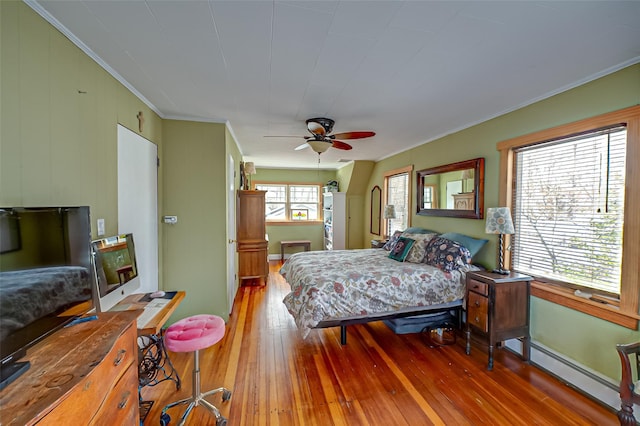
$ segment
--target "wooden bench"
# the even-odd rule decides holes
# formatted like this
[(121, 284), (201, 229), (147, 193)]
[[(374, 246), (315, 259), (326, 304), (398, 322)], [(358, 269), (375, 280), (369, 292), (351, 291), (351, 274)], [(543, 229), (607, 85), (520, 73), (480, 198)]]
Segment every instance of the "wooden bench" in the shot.
[(305, 252), (306, 251), (310, 251), (310, 247), (311, 243), (310, 240), (284, 240), (280, 242), (281, 260), (282, 261), (284, 261), (284, 253), (285, 247), (303, 247)]

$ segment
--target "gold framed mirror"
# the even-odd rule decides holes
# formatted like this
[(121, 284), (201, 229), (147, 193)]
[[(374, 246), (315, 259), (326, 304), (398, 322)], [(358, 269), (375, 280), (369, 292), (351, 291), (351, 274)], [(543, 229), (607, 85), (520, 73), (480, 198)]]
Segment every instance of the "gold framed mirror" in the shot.
[(417, 214), (425, 216), (438, 216), (483, 219), (484, 205), (484, 157), (464, 161), (417, 171)]
[(381, 231), (381, 188), (377, 185), (372, 188), (371, 194), (371, 212), (370, 216), (371, 220), (370, 225), (370, 234), (380, 235)]

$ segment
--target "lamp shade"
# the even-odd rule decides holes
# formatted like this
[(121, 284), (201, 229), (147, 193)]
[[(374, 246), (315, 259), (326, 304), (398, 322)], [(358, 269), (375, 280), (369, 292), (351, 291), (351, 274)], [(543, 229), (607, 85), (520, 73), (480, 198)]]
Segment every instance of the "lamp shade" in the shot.
[(509, 208), (507, 207), (496, 207), (494, 208), (488, 208), (487, 212), (485, 232), (491, 234), (514, 234), (515, 231)]
[(332, 143), (331, 142), (312, 140), (307, 142), (307, 143), (312, 149), (314, 151), (319, 154), (320, 154), (328, 150), (332, 145)]
[(246, 162), (244, 165), (244, 172), (247, 174), (251, 175), (256, 174), (256, 170), (255, 165), (253, 162)]
[(462, 171), (461, 179), (469, 179), (474, 178), (474, 169), (466, 169)]
[(384, 218), (387, 219), (394, 219), (396, 218), (396, 214), (395, 207), (394, 205), (386, 205), (384, 211)]

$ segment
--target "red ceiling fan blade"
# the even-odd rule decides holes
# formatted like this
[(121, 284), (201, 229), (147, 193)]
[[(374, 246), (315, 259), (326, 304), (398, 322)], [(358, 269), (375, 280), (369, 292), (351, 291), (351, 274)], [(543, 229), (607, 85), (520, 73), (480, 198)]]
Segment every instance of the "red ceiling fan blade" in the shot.
[(352, 146), (344, 142), (337, 140), (333, 140), (332, 143), (333, 148), (335, 148), (343, 150), (351, 150), (352, 148)]
[(371, 137), (375, 136), (375, 132), (369, 131), (353, 131), (351, 132), (337, 133), (333, 135), (332, 136), (336, 138), (343, 139), (358, 139)]

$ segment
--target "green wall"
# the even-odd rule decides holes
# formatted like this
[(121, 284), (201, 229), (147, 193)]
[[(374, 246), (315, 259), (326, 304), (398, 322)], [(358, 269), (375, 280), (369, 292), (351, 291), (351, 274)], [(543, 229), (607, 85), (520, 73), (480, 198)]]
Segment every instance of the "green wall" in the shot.
[(346, 205), (347, 225), (346, 248), (350, 249), (370, 248), (370, 242), (366, 240), (363, 230), (366, 227), (368, 236), (370, 223), (366, 218), (370, 216), (370, 189), (367, 189), (368, 181), (375, 164), (373, 161), (358, 161), (352, 161), (342, 167), (336, 172), (336, 179), (339, 184), (339, 190), (346, 193)]
[[(321, 222), (320, 223), (304, 224), (277, 224), (269, 225), (268, 223), (266, 228), (269, 239), (269, 255), (280, 255), (280, 241), (287, 240), (311, 240), (311, 250), (323, 250), (323, 226)], [(274, 183), (309, 183), (325, 185), (328, 182), (336, 179), (336, 172), (333, 170), (325, 170), (321, 169), (315, 170), (281, 169), (269, 168), (257, 168), (256, 173), (251, 179), (252, 183), (260, 181)], [(292, 248), (287, 250), (287, 253), (291, 253), (296, 249)]]
[[(117, 234), (117, 123), (137, 132), (160, 147), (162, 143), (161, 119), (141, 101), (54, 28), (21, 1), (1, 1), (0, 6), (1, 40), (0, 161), (0, 206), (90, 205), (92, 220), (92, 236), (97, 237), (95, 218), (104, 218), (108, 235)], [(146, 118), (143, 132), (138, 132), (137, 112), (142, 110)]]
[[(383, 185), (383, 172), (413, 164), (411, 203), (415, 212), (416, 203), (416, 180), (415, 171), (445, 164), (481, 157), (485, 157), (485, 208), (498, 205), (499, 164), (499, 154), (496, 150), (496, 143), (510, 138), (631, 106), (640, 104), (640, 63), (576, 88), (464, 130), (422, 145), (379, 162), (375, 166), (368, 186)], [(640, 340), (640, 331), (628, 329), (537, 298), (531, 298), (531, 326), (533, 339), (570, 358), (617, 381), (620, 377), (620, 365), (615, 348), (616, 344)], [(490, 268), (496, 267), (497, 247), (497, 236), (484, 234), (484, 220), (418, 216), (414, 212), (411, 225), (442, 231), (454, 231), (491, 240), (474, 260)], [(368, 221), (366, 221), (366, 239), (374, 238), (368, 231)]]
[[(227, 285), (227, 183), (227, 143), (235, 145), (226, 139), (230, 136), (224, 124), (169, 120), (163, 120), (163, 131), (165, 142), (163, 153), (165, 158), (164, 213), (179, 217), (176, 225), (165, 225), (163, 247), (164, 256), (165, 290), (186, 290), (185, 300), (179, 306), (172, 318), (176, 319), (200, 313), (214, 313), (228, 318)], [(238, 151), (230, 153), (238, 157)]]
[[(226, 293), (227, 271), (226, 251), (227, 231), (226, 173), (227, 155), (233, 155), (237, 169), (241, 158), (236, 142), (224, 124), (163, 120), (127, 89), (24, 3), (17, 1), (0, 1), (1, 44), (0, 85), (0, 206), (88, 205), (91, 209), (93, 238), (97, 237), (95, 218), (105, 218), (107, 235), (117, 234), (118, 228), (117, 166), (117, 125), (121, 124), (156, 144), (160, 161), (158, 172), (158, 213), (178, 215), (179, 223), (174, 226), (160, 224), (158, 230), (159, 252), (159, 287), (165, 290), (187, 290), (187, 297), (171, 320), (195, 313), (212, 313), (227, 317), (229, 309)], [(139, 132), (137, 115), (141, 110), (145, 117), (143, 130)], [(238, 175), (234, 187), (240, 185)]]

